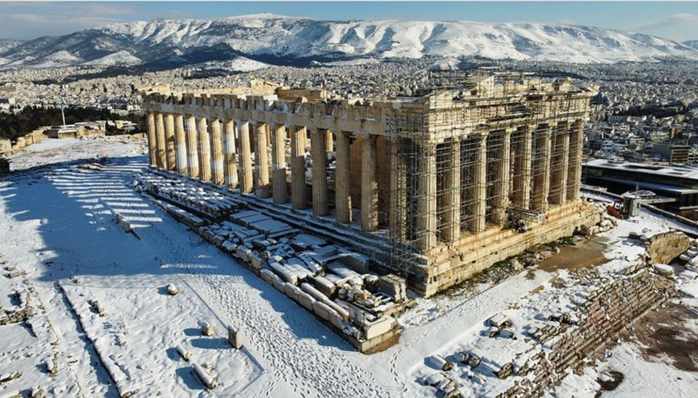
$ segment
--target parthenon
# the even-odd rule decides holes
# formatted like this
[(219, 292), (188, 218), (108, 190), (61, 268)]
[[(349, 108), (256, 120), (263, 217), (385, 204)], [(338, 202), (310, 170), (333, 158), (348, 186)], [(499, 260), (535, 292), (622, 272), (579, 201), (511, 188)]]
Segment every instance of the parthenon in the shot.
[(460, 282), (494, 264), (534, 246), (572, 234), (576, 228), (596, 222), (594, 210), (580, 199), (583, 129), (590, 112), (589, 101), (595, 90), (575, 87), (568, 79), (549, 82), (519, 74), (475, 74), (455, 86), (432, 88), (414, 96), (355, 101), (330, 99), (325, 91), (281, 88), (241, 93), (223, 89), (197, 93), (145, 93), (144, 105), (147, 115), (150, 165), (268, 202), (298, 219), (308, 217), (375, 239), (375, 247), (362, 247), (378, 269), (403, 275), (414, 290), (428, 296)]

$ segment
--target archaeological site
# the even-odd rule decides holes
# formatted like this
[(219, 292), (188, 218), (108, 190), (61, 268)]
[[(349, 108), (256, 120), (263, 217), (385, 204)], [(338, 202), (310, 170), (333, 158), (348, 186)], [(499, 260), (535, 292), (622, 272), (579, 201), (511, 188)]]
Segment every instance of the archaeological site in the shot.
[(492, 264), (515, 255), (532, 246), (570, 235), (579, 225), (595, 223), (592, 211), (580, 199), (583, 124), (589, 114), (589, 98), (595, 93), (577, 88), (566, 81), (550, 83), (524, 76), (504, 75), (476, 76), (461, 87), (438, 89), (416, 96), (354, 102), (329, 100), (326, 92), (266, 87), (257, 91), (251, 88), (242, 95), (227, 94), (225, 89), (196, 93), (149, 94), (146, 99), (150, 161), (152, 166), (264, 199), (301, 220), (311, 213), (297, 210), (312, 209), (312, 216), (346, 232), (336, 239), (369, 256), (375, 266), (406, 277), (410, 287), (428, 296), (468, 278)]

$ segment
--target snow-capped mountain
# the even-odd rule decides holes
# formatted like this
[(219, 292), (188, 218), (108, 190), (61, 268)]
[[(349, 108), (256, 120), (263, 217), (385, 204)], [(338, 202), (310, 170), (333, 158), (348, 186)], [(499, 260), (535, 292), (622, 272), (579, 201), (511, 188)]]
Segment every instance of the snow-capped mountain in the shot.
[(696, 49), (698, 49), (698, 40), (688, 40), (690, 41), (685, 41), (681, 44), (685, 44), (683, 45)]
[(105, 56), (85, 62), (86, 65), (115, 66), (116, 65), (137, 65), (142, 63), (141, 59), (132, 55), (128, 51), (122, 50), (120, 51), (114, 52)]
[(677, 42), (649, 35), (574, 25), (459, 22), (415, 21), (328, 21), (260, 14), (212, 20), (161, 20), (113, 24), (57, 37), (44, 37), (29, 41), (0, 52), (6, 66), (39, 66), (58, 63), (56, 53), (62, 63), (79, 64), (85, 63), (170, 66), (211, 61), (227, 61), (243, 56), (256, 61), (275, 64), (303, 64), (313, 61), (337, 61), (361, 58), (374, 58), (438, 56), (477, 56), (495, 59), (505, 59), (578, 62), (583, 63), (648, 60), (675, 57), (698, 60), (698, 50)]
[(9, 39), (0, 39), (0, 53), (7, 51), (17, 46), (23, 42), (19, 40)]

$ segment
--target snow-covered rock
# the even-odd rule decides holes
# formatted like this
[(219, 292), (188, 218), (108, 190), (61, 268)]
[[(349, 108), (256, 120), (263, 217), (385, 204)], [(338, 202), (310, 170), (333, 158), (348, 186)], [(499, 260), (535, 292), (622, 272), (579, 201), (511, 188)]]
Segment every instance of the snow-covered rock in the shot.
[(668, 277), (672, 277), (674, 276), (674, 272), (673, 268), (669, 265), (665, 264), (655, 264), (654, 267), (657, 272), (663, 275)]

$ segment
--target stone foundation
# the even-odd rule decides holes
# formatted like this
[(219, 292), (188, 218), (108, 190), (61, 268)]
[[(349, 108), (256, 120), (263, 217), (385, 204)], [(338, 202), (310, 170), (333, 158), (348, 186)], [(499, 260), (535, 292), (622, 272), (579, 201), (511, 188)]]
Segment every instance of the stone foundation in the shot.
[(428, 254), (430, 262), (424, 266), (415, 267), (409, 281), (412, 288), (425, 296), (429, 296), (462, 282), (498, 262), (520, 254), (527, 249), (571, 235), (580, 227), (594, 225), (600, 221), (601, 216), (595, 207), (581, 200), (552, 208), (547, 212), (543, 223), (532, 226), (527, 232), (518, 232), (511, 229), (503, 229), (499, 227), (492, 227), (480, 234), (467, 236), (452, 245), (439, 247)]

